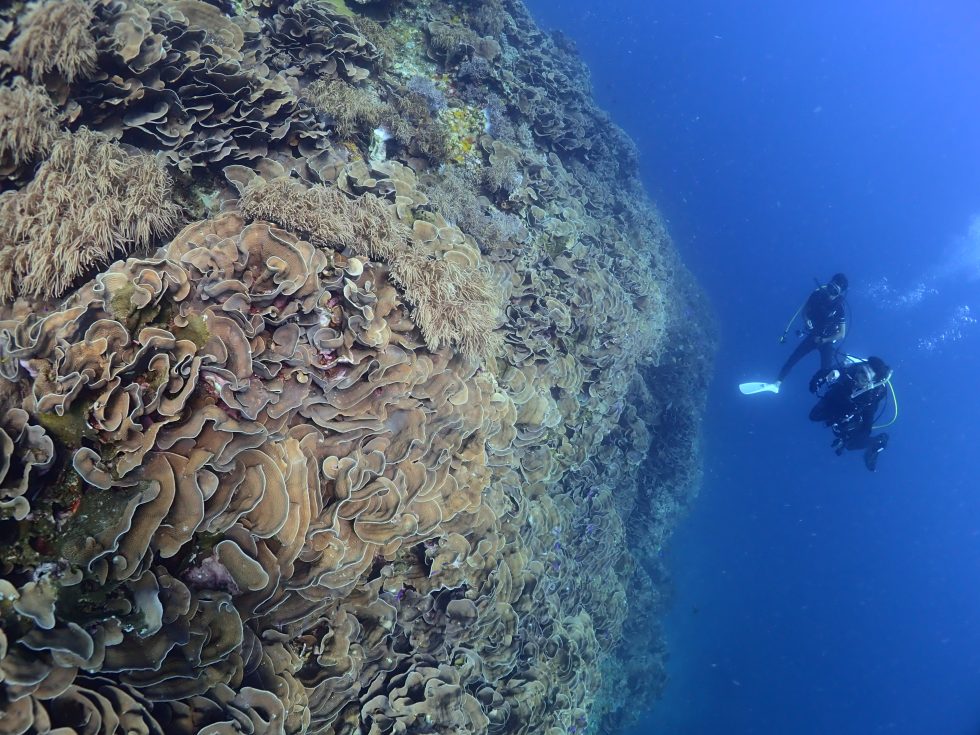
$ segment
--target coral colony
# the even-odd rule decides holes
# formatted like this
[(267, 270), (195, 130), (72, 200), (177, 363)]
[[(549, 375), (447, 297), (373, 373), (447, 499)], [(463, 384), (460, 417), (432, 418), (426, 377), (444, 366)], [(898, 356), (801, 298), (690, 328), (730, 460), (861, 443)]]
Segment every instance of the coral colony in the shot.
[(180, 734), (277, 733), (611, 733), (632, 717), (631, 697), (655, 695), (665, 679), (657, 621), (664, 575), (658, 552), (698, 484), (698, 429), (713, 340), (701, 299), (639, 183), (633, 144), (592, 102), (587, 72), (571, 50), (538, 30), (519, 0), (441, 2), (416, 0), (45, 0), (3, 4), (0, 23), (0, 733)]

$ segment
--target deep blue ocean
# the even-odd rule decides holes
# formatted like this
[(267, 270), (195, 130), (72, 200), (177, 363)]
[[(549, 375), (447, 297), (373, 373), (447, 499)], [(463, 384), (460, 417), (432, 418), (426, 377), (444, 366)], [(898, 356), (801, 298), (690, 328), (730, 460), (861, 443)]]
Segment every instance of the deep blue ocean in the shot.
[[(702, 282), (718, 315), (721, 343), (704, 429), (705, 486), (667, 552), (676, 590), (667, 625), (670, 679), (661, 702), (636, 702), (645, 719), (635, 733), (760, 735), (975, 735), (980, 732), (980, 382), (980, 124), (980, 7), (975, 1), (903, 2), (864, 0), (794, 3), (620, 0), (528, 0), (540, 24), (572, 37), (592, 72), (597, 99), (639, 144), (643, 177), (686, 261)], [(867, 472), (858, 453), (836, 458), (827, 429), (809, 422), (807, 380), (818, 363), (813, 354), (793, 372), (779, 395), (741, 396), (736, 385), (743, 380), (771, 380), (792, 346), (776, 342), (786, 322), (813, 286), (840, 270), (850, 277), (852, 322), (845, 348), (856, 355), (878, 354), (893, 366), (900, 413), (876, 473)]]

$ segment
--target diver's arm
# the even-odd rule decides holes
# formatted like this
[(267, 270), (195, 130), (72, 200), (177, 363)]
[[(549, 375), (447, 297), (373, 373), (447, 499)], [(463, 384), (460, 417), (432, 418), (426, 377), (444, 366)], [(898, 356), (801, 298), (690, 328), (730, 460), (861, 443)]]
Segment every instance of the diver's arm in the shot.
[(779, 339), (779, 343), (785, 343), (787, 335), (798, 317), (809, 304), (809, 297), (808, 300), (802, 304), (800, 306), (793, 315), (787, 324), (782, 334)]

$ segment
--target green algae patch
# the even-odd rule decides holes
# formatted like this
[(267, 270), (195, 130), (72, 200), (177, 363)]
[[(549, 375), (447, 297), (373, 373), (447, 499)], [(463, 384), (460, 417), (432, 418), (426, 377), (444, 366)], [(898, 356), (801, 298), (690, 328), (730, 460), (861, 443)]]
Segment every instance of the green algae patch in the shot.
[(168, 372), (163, 369), (152, 369), (147, 371), (146, 376), (146, 385), (150, 390), (155, 391), (167, 382), (169, 378)]
[(108, 308), (110, 312), (118, 321), (123, 322), (129, 319), (136, 310), (135, 306), (133, 305), (132, 298), (135, 292), (135, 285), (131, 282), (127, 282), (114, 292), (108, 301)]
[(62, 415), (52, 412), (38, 413), (37, 418), (38, 423), (68, 448), (76, 448), (80, 446), (83, 438), (93, 437), (95, 433), (88, 423), (87, 418), (92, 405), (92, 401), (77, 401)]
[(105, 609), (113, 588), (117, 585), (99, 585), (87, 580), (79, 584), (61, 588), (58, 595), (57, 608), (62, 617), (69, 618), (74, 622), (84, 624), (103, 619), (108, 616), (97, 612)]
[(136, 335), (146, 326), (161, 326), (161, 320), (165, 320), (169, 313), (169, 307), (159, 303), (151, 303), (139, 309), (133, 302), (133, 297), (136, 291), (136, 285), (131, 282), (126, 282), (116, 290), (110, 297), (107, 304), (107, 309), (114, 318), (126, 327), (131, 335)]
[(197, 550), (200, 555), (207, 556), (211, 554), (214, 547), (221, 541), (226, 538), (225, 534), (209, 532), (200, 532), (195, 534), (194, 538), (197, 545)]
[(163, 308), (160, 304), (151, 304), (144, 308), (137, 310), (134, 314), (135, 318), (130, 318), (127, 324), (128, 329), (132, 335), (137, 335), (144, 327), (153, 326), (159, 321)]
[(180, 327), (173, 327), (171, 331), (177, 339), (189, 340), (195, 344), (201, 350), (211, 337), (210, 332), (202, 315), (195, 314), (187, 317), (187, 325)]
[(350, 18), (355, 17), (355, 13), (349, 8), (344, 0), (320, 0), (320, 4), (325, 6), (334, 13)]
[(57, 559), (57, 540), (60, 533), (56, 516), (73, 513), (79, 502), (82, 490), (82, 480), (73, 469), (67, 469), (53, 482), (44, 484), (37, 496), (32, 501), (32, 512), (29, 519), (18, 521), (0, 516), (0, 520), (5, 521), (5, 531), (2, 543), (5, 549), (4, 557), (7, 562), (26, 567), (34, 567)]
[(116, 487), (106, 490), (87, 488), (73, 517), (57, 540), (61, 553), (70, 562), (80, 564), (88, 562), (93, 555), (90, 547), (94, 544), (105, 549), (111, 548), (119, 537), (129, 528), (135, 509), (141, 502), (149, 489), (149, 483), (142, 482), (133, 487)]
[(58, 596), (56, 604), (58, 617), (84, 626), (114, 618), (119, 620), (125, 628), (132, 629), (143, 617), (126, 598), (126, 593), (120, 582), (110, 580), (103, 584), (93, 579), (84, 579), (80, 583), (61, 587), (58, 592)]

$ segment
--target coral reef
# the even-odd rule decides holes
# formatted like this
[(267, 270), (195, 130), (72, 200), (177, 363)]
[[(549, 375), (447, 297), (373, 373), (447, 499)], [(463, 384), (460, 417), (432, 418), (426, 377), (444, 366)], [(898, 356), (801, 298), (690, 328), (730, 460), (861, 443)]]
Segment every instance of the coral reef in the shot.
[[(100, 40), (96, 74), (72, 90), (77, 122), (106, 133), (123, 142), (155, 151), (166, 151), (169, 159), (183, 171), (210, 166), (254, 161), (268, 154), (273, 148), (312, 145), (327, 133), (316, 128), (313, 110), (302, 104), (288, 74), (299, 73), (288, 54), (291, 49), (300, 54), (303, 38), (288, 43), (282, 35), (257, 37), (262, 26), (258, 20), (213, 24), (214, 12), (199, 12), (204, 3), (197, 0), (169, 3), (143, 3), (133, 0), (97, 4), (93, 31)], [(279, 59), (286, 69), (273, 74), (267, 65)], [(274, 57), (267, 45), (275, 40), (284, 44)], [(329, 58), (338, 63), (345, 58), (340, 50)]]
[(349, 197), (335, 187), (321, 185), (305, 186), (297, 180), (283, 176), (268, 180), (254, 175), (242, 190), (239, 206), (246, 218), (271, 220), (282, 226), (305, 233), (319, 246), (341, 250), (349, 247), (362, 257), (391, 262), (396, 252), (403, 250), (410, 233), (409, 228), (391, 215), (386, 201), (368, 192), (356, 197)]
[(90, 28), (94, 15), (90, 5), (82, 0), (44, 0), (35, 4), (23, 19), (21, 30), (10, 47), (10, 61), (12, 66), (35, 82), (40, 82), (53, 73), (59, 76), (63, 82), (70, 83), (79, 77), (92, 73), (96, 65), (96, 40)]
[(282, 733), (611, 733), (630, 720), (635, 699), (656, 696), (666, 677), (658, 623), (667, 581), (659, 553), (699, 486), (699, 426), (712, 349), (711, 317), (639, 182), (633, 145), (592, 102), (587, 73), (568, 41), (539, 32), (520, 1), (272, 0), (50, 0), (0, 9), (0, 490), (0, 733)]
[(50, 154), (24, 189), (0, 194), (0, 300), (8, 301), (18, 294), (45, 299), (61, 296), (78, 277), (121, 253), (147, 247), (156, 237), (173, 232), (180, 219), (180, 208), (172, 201), (170, 176), (155, 157), (145, 154), (130, 154), (101, 134), (82, 129), (76, 133), (63, 135), (53, 144)]
[(11, 177), (40, 154), (46, 154), (54, 143), (58, 130), (55, 107), (43, 88), (28, 83), (22, 77), (18, 77), (9, 85), (0, 86), (0, 177)]
[(306, 92), (306, 98), (315, 109), (329, 117), (333, 128), (342, 138), (349, 138), (359, 132), (377, 127), (380, 123), (382, 117), (387, 111), (375, 93), (368, 89), (354, 86), (339, 80), (324, 80), (320, 79), (310, 85)]
[[(411, 231), (399, 221), (384, 200), (368, 192), (350, 199), (337, 188), (318, 185), (308, 188), (293, 179), (281, 177), (268, 181), (256, 176), (244, 187), (239, 207), (245, 216), (254, 219), (266, 219), (307, 234), (319, 245), (349, 251), (366, 258), (389, 263), (392, 279), (403, 288), (405, 297), (413, 306), (413, 316), (429, 349), (436, 351), (444, 344), (454, 343), (468, 356), (485, 360), (497, 352), (499, 339), (494, 330), (499, 320), (499, 306), (486, 270), (445, 257), (438, 257), (424, 245), (426, 240), (437, 236), (436, 229), (419, 220)], [(410, 236), (419, 241), (409, 245)]]

